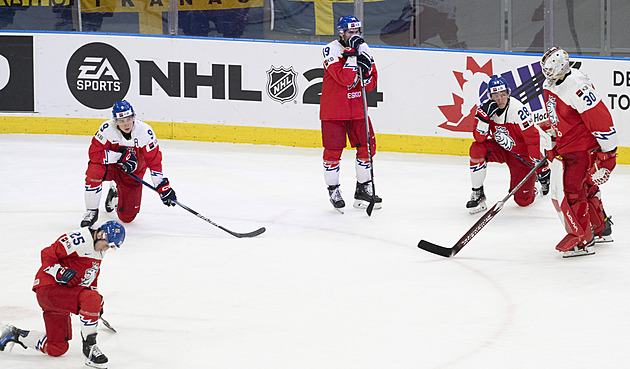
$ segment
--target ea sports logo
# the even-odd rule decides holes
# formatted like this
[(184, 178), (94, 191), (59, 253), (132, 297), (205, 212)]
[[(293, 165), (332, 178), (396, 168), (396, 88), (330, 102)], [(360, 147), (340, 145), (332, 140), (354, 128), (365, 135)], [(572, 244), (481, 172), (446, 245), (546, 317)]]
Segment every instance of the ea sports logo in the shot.
[(104, 109), (111, 108), (115, 102), (123, 100), (130, 86), (130, 71), (127, 61), (119, 51), (110, 45), (103, 43), (91, 43), (83, 46), (74, 53), (68, 62), (66, 74), (68, 86), (73, 96), (85, 106), (96, 109)]

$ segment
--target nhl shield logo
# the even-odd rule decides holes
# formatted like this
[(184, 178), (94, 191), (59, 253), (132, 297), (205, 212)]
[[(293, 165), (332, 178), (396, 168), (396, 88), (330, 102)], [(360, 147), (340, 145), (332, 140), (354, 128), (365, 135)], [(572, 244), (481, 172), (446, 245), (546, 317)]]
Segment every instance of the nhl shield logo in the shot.
[(294, 99), (297, 96), (298, 90), (296, 82), (297, 73), (293, 69), (293, 67), (287, 68), (282, 66), (278, 68), (272, 65), (270, 70), (267, 71), (267, 93), (271, 99), (272, 99), (283, 104)]

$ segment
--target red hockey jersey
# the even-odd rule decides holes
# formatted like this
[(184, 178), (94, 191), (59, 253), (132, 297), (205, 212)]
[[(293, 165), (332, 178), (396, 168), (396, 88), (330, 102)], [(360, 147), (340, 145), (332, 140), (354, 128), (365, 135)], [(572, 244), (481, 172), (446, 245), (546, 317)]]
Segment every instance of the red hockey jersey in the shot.
[(98, 277), (100, 273), (100, 265), (103, 259), (105, 252), (98, 252), (94, 250), (94, 244), (93, 237), (88, 227), (84, 227), (72, 232), (67, 233), (61, 236), (51, 245), (45, 248), (41, 252), (41, 260), (42, 264), (35, 277), (33, 286), (33, 290), (43, 286), (57, 284), (55, 277), (60, 267), (66, 267), (74, 270), (82, 277), (80, 286), (97, 290)]
[(543, 86), (547, 111), (556, 137), (556, 149), (559, 154), (571, 152), (590, 150), (599, 147), (605, 152), (610, 151), (617, 146), (616, 130), (615, 130), (610, 112), (586, 75), (578, 69), (571, 69), (569, 74), (560, 82), (546, 81)]
[[(323, 50), (324, 62), (323, 62), (325, 73), (323, 79), (322, 91), (320, 102), (320, 120), (343, 120), (360, 119), (364, 118), (364, 112), (362, 98), (362, 92), (357, 71), (358, 70), (356, 57), (352, 56), (347, 58), (343, 56), (344, 47), (337, 39), (326, 45)], [(377, 79), (377, 72), (376, 65), (373, 63), (370, 77), (365, 80), (365, 87), (366, 91), (371, 91), (376, 87)], [(359, 51), (371, 55), (369, 47), (365, 44), (361, 44)]]
[(487, 124), (479, 120), (476, 128), (472, 133), (476, 141), (481, 143), (488, 139), (492, 139), (504, 149), (512, 152), (524, 158), (529, 157), (533, 159), (541, 159), (540, 136), (538, 129), (534, 125), (531, 113), (527, 107), (513, 97), (509, 97), (508, 103), (506, 107), (502, 112), (493, 114), (490, 118), (490, 123)]
[(89, 151), (89, 158), (92, 163), (109, 164), (115, 164), (120, 157), (118, 150), (122, 145), (133, 149), (138, 160), (138, 166), (135, 172), (142, 173), (147, 166), (152, 172), (162, 172), (162, 157), (155, 134), (150, 126), (140, 120), (136, 119), (131, 132), (131, 139), (126, 139), (118, 128), (113, 118), (103, 123), (92, 139)]

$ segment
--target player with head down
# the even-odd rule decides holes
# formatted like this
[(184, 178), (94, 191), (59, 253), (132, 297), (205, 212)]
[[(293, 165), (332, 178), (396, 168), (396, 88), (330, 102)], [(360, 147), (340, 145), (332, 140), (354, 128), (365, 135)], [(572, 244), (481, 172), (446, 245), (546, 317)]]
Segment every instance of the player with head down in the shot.
[(12, 348), (16, 343), (25, 348), (31, 348), (51, 356), (60, 356), (67, 352), (72, 334), (70, 314), (79, 315), (81, 323), (82, 349), (86, 365), (98, 368), (106, 368), (108, 360), (96, 344), (97, 328), (104, 300), (97, 290), (101, 264), (107, 250), (111, 248), (117, 249), (123, 244), (126, 234), (124, 227), (116, 221), (108, 221), (97, 229), (83, 228), (61, 235), (53, 244), (40, 251), (42, 264), (35, 277), (33, 288), (39, 304), (42, 309), (46, 332), (23, 330), (7, 324), (0, 324), (0, 351), (4, 351), (7, 347)]
[(143, 179), (147, 167), (150, 171), (152, 181), (163, 203), (168, 206), (175, 206), (176, 195), (168, 180), (162, 173), (162, 154), (159, 148), (156, 136), (151, 126), (136, 118), (134, 110), (129, 102), (123, 100), (115, 103), (112, 109), (112, 119), (104, 121), (92, 139), (89, 149), (89, 159), (85, 182), (85, 202), (87, 210), (81, 222), (81, 227), (91, 226), (97, 221), (103, 181), (113, 181), (105, 201), (105, 210), (110, 213), (116, 208), (119, 219), (126, 223), (131, 222), (139, 212), (142, 194), (142, 184), (127, 174), (131, 173)]
[[(340, 162), (343, 150), (346, 146), (346, 136), (352, 147), (357, 147), (355, 167), (357, 183), (356, 184), (354, 208), (366, 208), (372, 199), (373, 189), (370, 167), (370, 159), (367, 144), (367, 134), (359, 72), (363, 75), (365, 90), (370, 91), (376, 87), (377, 79), (377, 72), (370, 49), (361, 36), (361, 24), (355, 16), (345, 16), (338, 19), (337, 26), (339, 38), (327, 44), (323, 50), (324, 75), (320, 103), (320, 114), (322, 138), (324, 150), (323, 155), (324, 176), (332, 205), (337, 209), (345, 208), (345, 203), (341, 195), (339, 178), (340, 172)], [(372, 155), (376, 148), (373, 128), (370, 120), (369, 130)], [(380, 197), (374, 195), (375, 209), (380, 209), (382, 201)]]
[(599, 186), (606, 182), (616, 165), (617, 135), (610, 112), (588, 77), (578, 69), (571, 68), (568, 53), (560, 47), (553, 47), (544, 54), (540, 62), (546, 79), (543, 87), (546, 107), (555, 137), (555, 148), (547, 151), (553, 173), (551, 192), (554, 205), (568, 234), (557, 244), (556, 249), (563, 253), (563, 257), (581, 256), (594, 253), (590, 246), (597, 242), (611, 242), (612, 222), (604, 211)]
[[(489, 81), (487, 93), (488, 99), (479, 106), (476, 113), (478, 121), (473, 134), (475, 140), (469, 148), (472, 194), (465, 207), (473, 214), (487, 209), (485, 202), (486, 198), (483, 185), (486, 175), (488, 162), (507, 163), (510, 173), (510, 190), (520, 183), (531, 170), (541, 159), (541, 141), (551, 141), (550, 137), (533, 123), (531, 114), (528, 108), (515, 98), (510, 96), (511, 90), (506, 80), (499, 76), (492, 76)], [(536, 194), (534, 177), (530, 177), (514, 195), (515, 202), (521, 206), (527, 206), (534, 202)], [(550, 171), (546, 165), (538, 170), (537, 177), (542, 187), (541, 191), (545, 196), (549, 191)]]

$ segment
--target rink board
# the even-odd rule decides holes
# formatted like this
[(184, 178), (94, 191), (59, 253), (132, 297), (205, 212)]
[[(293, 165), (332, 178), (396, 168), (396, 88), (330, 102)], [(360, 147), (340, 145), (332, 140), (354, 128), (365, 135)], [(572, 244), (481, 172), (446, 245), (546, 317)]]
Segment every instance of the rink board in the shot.
[[(323, 75), (322, 56), (323, 44), (193, 38), (152, 37), (102, 34), (1, 32), (0, 41), (0, 133), (36, 133), (92, 135), (98, 125), (110, 116), (110, 107), (116, 100), (127, 99), (133, 104), (139, 118), (152, 124), (160, 138), (169, 139), (317, 147), (321, 145), (319, 129), (319, 97)], [(537, 55), (510, 54), (382, 47), (373, 46), (372, 51), (380, 75), (377, 89), (368, 95), (370, 115), (375, 127), (379, 149), (384, 151), (466, 155), (475, 121), (474, 111), (481, 98), (485, 99), (486, 83), (490, 75), (501, 74), (531, 109), (536, 123), (546, 119), (536, 75), (540, 70)], [(630, 85), (630, 65), (624, 60), (610, 58), (576, 57), (572, 56), (578, 67), (589, 75), (612, 114), (619, 133), (621, 153), (630, 145), (630, 134), (626, 126), (630, 101), (627, 90)]]

